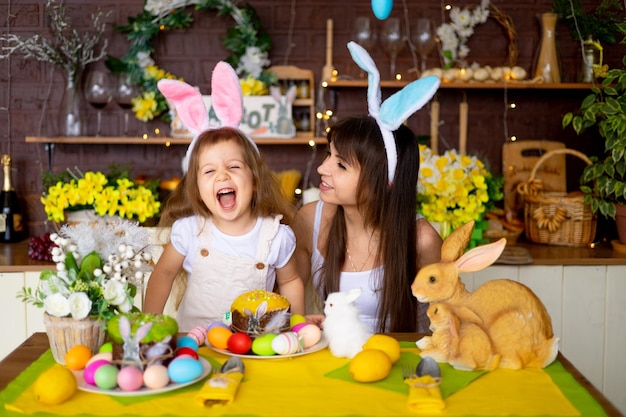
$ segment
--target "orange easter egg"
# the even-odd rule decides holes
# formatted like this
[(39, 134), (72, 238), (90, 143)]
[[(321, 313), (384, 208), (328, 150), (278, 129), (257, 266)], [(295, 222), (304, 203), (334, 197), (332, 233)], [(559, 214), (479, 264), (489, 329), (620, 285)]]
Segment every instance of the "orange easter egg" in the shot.
[(207, 340), (211, 346), (217, 349), (221, 349), (226, 350), (228, 346), (228, 340), (232, 334), (233, 334), (231, 330), (224, 327), (219, 326), (215, 326), (208, 331), (207, 336)]

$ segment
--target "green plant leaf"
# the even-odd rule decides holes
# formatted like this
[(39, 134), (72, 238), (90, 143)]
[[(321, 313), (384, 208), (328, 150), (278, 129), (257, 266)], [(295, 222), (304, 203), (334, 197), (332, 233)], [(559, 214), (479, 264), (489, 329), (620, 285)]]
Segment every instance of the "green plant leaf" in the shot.
[(78, 271), (79, 269), (78, 265), (74, 256), (71, 252), (66, 253), (65, 264), (66, 268), (69, 272), (74, 271)]
[(569, 112), (565, 114), (562, 120), (562, 127), (564, 128), (568, 126), (572, 121), (573, 117), (573, 113), (571, 112)]
[(102, 264), (102, 260), (95, 250), (84, 257), (81, 263), (80, 272), (88, 273), (90, 277), (93, 277), (93, 271), (97, 268), (101, 268)]
[(577, 134), (580, 134), (582, 130), (582, 118), (579, 116), (575, 116), (573, 119), (572, 125), (574, 129)]

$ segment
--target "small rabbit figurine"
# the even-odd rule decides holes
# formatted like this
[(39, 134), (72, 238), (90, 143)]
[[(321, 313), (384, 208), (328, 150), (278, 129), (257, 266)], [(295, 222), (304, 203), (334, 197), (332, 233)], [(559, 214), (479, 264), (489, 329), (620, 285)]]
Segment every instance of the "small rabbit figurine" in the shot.
[(361, 294), (361, 288), (355, 288), (348, 291), (340, 292), (336, 292), (329, 294), (325, 302), (324, 312), (325, 316), (322, 325), (325, 336), (328, 341), (331, 354), (336, 357), (342, 357), (351, 358), (361, 351), (364, 344), (372, 335), (368, 328), (359, 318), (359, 312), (354, 302)]
[(148, 333), (152, 327), (152, 323), (146, 323), (140, 326), (136, 331), (134, 335), (131, 335), (131, 326), (127, 317), (121, 316), (119, 322), (120, 333), (124, 341), (123, 345), (122, 366), (126, 366), (130, 365), (140, 367), (138, 368), (143, 369), (142, 358), (140, 354), (140, 342)]
[(500, 355), (495, 354), (493, 345), (487, 333), (477, 324), (469, 321), (461, 322), (454, 312), (450, 304), (442, 302), (430, 304), (427, 313), (431, 323), (432, 336), (420, 339), (415, 345), (422, 350), (419, 356), (430, 357), (438, 362), (447, 362), (456, 369), (465, 370), (472, 370), (483, 369), (492, 370), (498, 367)]
[(250, 318), (247, 331), (248, 334), (253, 334), (257, 336), (269, 333), (279, 334), (281, 331), (288, 322), (290, 316), (287, 310), (275, 312), (267, 322), (262, 324), (262, 321), (267, 312), (268, 304), (265, 300), (262, 303), (258, 305), (254, 313), (250, 310), (244, 307), (244, 314)]
[(288, 106), (294, 102), (296, 96), (297, 88), (294, 84), (288, 90), (286, 95), (283, 98), (279, 87), (275, 86), (270, 87), (270, 93), (279, 106), (279, 113), (275, 129), (277, 134), (288, 136), (295, 135), (295, 127), (292, 119), (289, 114), (289, 110)]
[(471, 293), (467, 290), (459, 277), (459, 273), (480, 271), (496, 261), (504, 249), (506, 242), (504, 238), (496, 242), (480, 246), (463, 253), (469, 241), (474, 225), (473, 220), (457, 229), (445, 239), (441, 251), (442, 261), (424, 267), (418, 272), (411, 286), (413, 295), (422, 303), (446, 302), (450, 304), (461, 323), (470, 322), (479, 325), (486, 333), (493, 344), (495, 353), (501, 355), (499, 368), (520, 369), (526, 367), (544, 367), (553, 362), (558, 353), (558, 338), (553, 335), (551, 319), (541, 300), (526, 286), (513, 280), (503, 279), (488, 281)]

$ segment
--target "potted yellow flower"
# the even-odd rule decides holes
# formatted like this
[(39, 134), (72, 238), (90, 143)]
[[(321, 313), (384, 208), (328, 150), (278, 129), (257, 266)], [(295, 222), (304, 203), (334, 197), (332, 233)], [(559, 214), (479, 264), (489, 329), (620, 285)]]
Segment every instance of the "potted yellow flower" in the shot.
[(502, 176), (494, 176), (476, 156), (461, 155), (455, 150), (448, 150), (442, 155), (434, 154), (431, 149), (424, 145), (420, 145), (420, 167), (418, 185), (418, 212), (431, 222), (439, 223), (441, 233), (444, 238), (453, 230), (472, 220), (479, 222), (487, 212), (494, 207), (496, 201), (502, 200), (503, 196), (502, 188), (504, 180)]
[(156, 190), (157, 183), (139, 184), (129, 179), (128, 170), (122, 167), (112, 165), (108, 174), (97, 171), (90, 171), (83, 173), (76, 168), (59, 174), (45, 173), (43, 180), (46, 192), (40, 199), (49, 220), (61, 223), (67, 220), (67, 213), (85, 210), (92, 210), (95, 216), (119, 216), (120, 218), (136, 220), (142, 223), (149, 219), (158, 215), (160, 211), (160, 204)]

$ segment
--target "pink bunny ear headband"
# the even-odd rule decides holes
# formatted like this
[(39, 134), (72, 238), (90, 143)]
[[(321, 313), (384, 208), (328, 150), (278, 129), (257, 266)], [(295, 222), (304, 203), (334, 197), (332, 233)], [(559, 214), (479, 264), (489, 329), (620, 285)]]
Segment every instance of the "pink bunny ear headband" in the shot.
[[(194, 137), (187, 150), (183, 163), (183, 173), (187, 172), (189, 158), (200, 134), (204, 131), (210, 129), (208, 110), (203, 102), (201, 93), (195, 88), (184, 82), (175, 80), (163, 79), (158, 82), (158, 89), (164, 96), (174, 104), (177, 113), (185, 127), (192, 133)], [(224, 126), (238, 128), (243, 118), (243, 96), (238, 76), (232, 67), (225, 62), (219, 61), (213, 70), (211, 84), (211, 98), (213, 110), (221, 124), (219, 128)], [(258, 153), (258, 148), (252, 139), (246, 134), (242, 132), (254, 146)]]
[(355, 42), (349, 42), (347, 46), (355, 63), (363, 70), (368, 73), (368, 88), (367, 95), (369, 115), (375, 119), (381, 131), (387, 156), (388, 166), (388, 179), (391, 184), (394, 178), (397, 162), (397, 151), (392, 132), (398, 128), (410, 116), (418, 110), (432, 98), (438, 89), (440, 82), (439, 78), (435, 76), (428, 76), (412, 82), (391, 96), (381, 103), (380, 77), (379, 72), (373, 60), (366, 50)]

